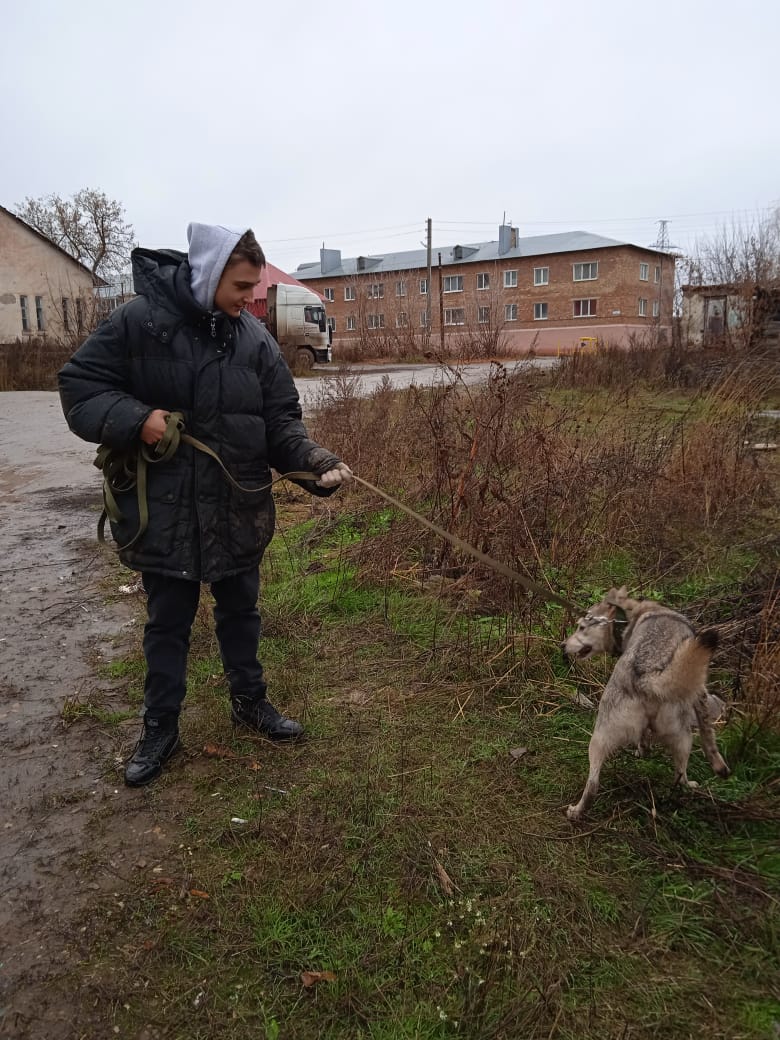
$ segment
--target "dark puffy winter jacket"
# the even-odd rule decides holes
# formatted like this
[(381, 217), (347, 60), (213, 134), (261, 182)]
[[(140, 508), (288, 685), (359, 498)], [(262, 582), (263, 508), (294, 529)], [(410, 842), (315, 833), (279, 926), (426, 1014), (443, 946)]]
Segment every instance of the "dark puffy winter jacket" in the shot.
[[(183, 412), (186, 432), (214, 449), (237, 482), (250, 488), (270, 482), (270, 466), (279, 472), (308, 471), (321, 474), (340, 461), (307, 437), (296, 387), (275, 340), (254, 317), (244, 312), (236, 319), (202, 310), (191, 296), (189, 266), (184, 253), (138, 249), (132, 254), (135, 286), (139, 296), (114, 311), (84, 343), (59, 373), (60, 396), (68, 425), (80, 438), (123, 451), (140, 445), (140, 429), (153, 409)], [(234, 488), (213, 459), (183, 443), (170, 461), (148, 466), (148, 528), (139, 541), (119, 555), (128, 567), (210, 583), (258, 564), (274, 530), (274, 504), (270, 492), (249, 495)], [(131, 541), (139, 526), (136, 492), (132, 490), (116, 495), (123, 521), (112, 525), (112, 535), (120, 547)], [(314, 495), (332, 494), (311, 481), (300, 483)]]

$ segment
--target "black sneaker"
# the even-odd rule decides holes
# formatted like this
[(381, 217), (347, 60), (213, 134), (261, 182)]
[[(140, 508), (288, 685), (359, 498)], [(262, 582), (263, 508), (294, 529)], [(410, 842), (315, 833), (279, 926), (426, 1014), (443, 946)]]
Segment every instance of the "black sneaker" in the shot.
[(125, 773), (125, 782), (127, 786), (138, 787), (149, 783), (160, 775), (163, 765), (180, 747), (177, 715), (160, 717), (145, 717), (141, 736), (133, 754), (126, 764)]
[(300, 723), (281, 714), (265, 699), (249, 699), (233, 697), (232, 702), (232, 719), (235, 724), (245, 726), (274, 741), (283, 741), (296, 740), (304, 734), (304, 728)]

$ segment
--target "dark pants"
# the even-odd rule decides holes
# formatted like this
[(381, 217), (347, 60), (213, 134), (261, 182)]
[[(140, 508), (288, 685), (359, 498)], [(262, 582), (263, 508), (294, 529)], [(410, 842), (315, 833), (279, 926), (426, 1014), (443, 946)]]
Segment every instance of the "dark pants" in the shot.
[[(186, 693), (186, 672), (191, 630), (198, 606), (201, 586), (199, 582), (144, 572), (142, 578), (147, 597), (148, 620), (144, 630), (143, 648), (147, 667), (144, 698), (145, 711), (152, 716), (179, 712)], [(259, 568), (255, 568), (213, 583), (210, 588), (215, 600), (214, 614), (216, 630), (223, 666), (228, 678), (231, 694), (253, 700), (265, 696), (266, 686), (257, 653), (262, 624), (257, 606), (259, 590)]]

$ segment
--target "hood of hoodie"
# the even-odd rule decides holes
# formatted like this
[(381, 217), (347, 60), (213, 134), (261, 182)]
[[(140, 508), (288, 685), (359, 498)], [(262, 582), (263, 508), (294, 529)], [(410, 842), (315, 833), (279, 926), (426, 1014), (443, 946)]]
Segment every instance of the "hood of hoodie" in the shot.
[(188, 259), (191, 274), (190, 279), (192, 294), (198, 305), (209, 311), (213, 311), (215, 293), (226, 264), (233, 250), (242, 236), (249, 228), (233, 228), (221, 225), (209, 225), (190, 222), (187, 232), (189, 246)]
[(193, 296), (190, 284), (191, 275), (186, 253), (176, 250), (155, 250), (138, 247), (131, 252), (133, 279), (135, 292), (168, 311), (180, 311), (192, 317), (203, 317), (207, 312), (197, 304)]

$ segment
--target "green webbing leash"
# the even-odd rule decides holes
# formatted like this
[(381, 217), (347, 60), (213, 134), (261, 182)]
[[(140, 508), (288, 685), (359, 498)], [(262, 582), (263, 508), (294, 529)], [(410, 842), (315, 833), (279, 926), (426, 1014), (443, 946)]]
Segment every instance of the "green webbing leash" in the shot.
[[(231, 485), (244, 493), (258, 493), (270, 490), (275, 484), (283, 480), (319, 480), (319, 474), (295, 471), (283, 474), (261, 487), (248, 488), (240, 484), (233, 478), (216, 452), (199, 440), (186, 433), (182, 413), (174, 412), (167, 417), (166, 431), (152, 451), (143, 442), (137, 450), (129, 452), (116, 452), (104, 445), (99, 446), (94, 465), (104, 473), (103, 492), (104, 508), (98, 523), (98, 539), (105, 544), (105, 523), (107, 518), (116, 523), (122, 518), (114, 494), (136, 487), (139, 515), (139, 529), (131, 540), (116, 551), (122, 551), (133, 546), (148, 527), (147, 480), (147, 465), (168, 461), (183, 442), (214, 459), (223, 471)], [(580, 613), (580, 608), (469, 544), (410, 508), (394, 497), (353, 473), (352, 479), (410, 516), (422, 525), (458, 549), (468, 554), (486, 566), (544, 599), (557, 603), (575, 613)]]

